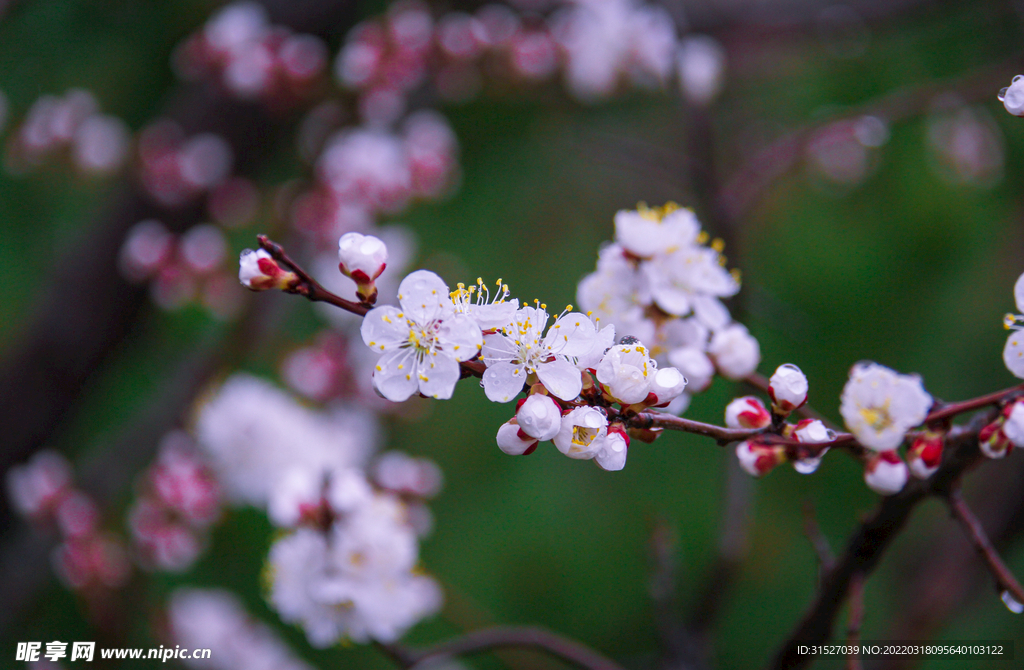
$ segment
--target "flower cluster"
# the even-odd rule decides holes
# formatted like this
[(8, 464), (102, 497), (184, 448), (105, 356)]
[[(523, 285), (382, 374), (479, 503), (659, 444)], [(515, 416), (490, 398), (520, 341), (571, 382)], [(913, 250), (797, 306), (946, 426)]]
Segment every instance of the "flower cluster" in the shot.
[(100, 527), (100, 511), (94, 500), (84, 492), (74, 486), (70, 464), (61, 456), (53, 451), (40, 451), (27, 463), (9, 470), (6, 481), (9, 498), (16, 510), (37, 524), (56, 526), (62, 539), (51, 555), (56, 574), (69, 588), (82, 592), (123, 587), (131, 574), (131, 566), (127, 552), (121, 539)]
[(262, 4), (246, 1), (229, 4), (211, 17), (202, 29), (185, 40), (176, 50), (173, 61), (177, 75), (188, 82), (203, 79), (216, 81), (229, 93), (241, 99), (260, 99), (279, 106), (287, 105), (306, 96), (326, 71), (328, 56), (327, 46), (320, 38), (306, 34), (294, 34), (285, 26), (271, 25)]
[(271, 503), (271, 519), (295, 530), (273, 543), (268, 560), (271, 579), (269, 599), (284, 621), (302, 625), (312, 646), (325, 647), (343, 638), (365, 643), (371, 639), (391, 643), (416, 621), (440, 609), (442, 594), (436, 582), (415, 569), (418, 556), (417, 535), (401, 499), (391, 493), (373, 488), (360, 471), (350, 469), (329, 471), (320, 479), (292, 478)]
[(100, 113), (97, 101), (90, 92), (80, 89), (71, 89), (62, 97), (46, 95), (37, 99), (8, 143), (6, 167), (17, 172), (36, 168), (52, 155), (63, 152), (67, 154), (74, 166), (83, 174), (108, 174), (118, 169), (127, 157), (131, 134), (126, 124), (118, 118)]
[(635, 211), (619, 211), (615, 217), (615, 242), (601, 249), (596, 271), (583, 279), (578, 288), (578, 303), (606, 323), (613, 324), (619, 336), (633, 336), (649, 344), (651, 355), (660, 362), (675, 365), (689, 380), (688, 393), (699, 392), (709, 385), (716, 370), (730, 379), (740, 379), (754, 372), (760, 360), (760, 347), (744, 326), (733, 321), (721, 300), (736, 294), (739, 289), (738, 274), (725, 270), (721, 240), (708, 241), (692, 211), (671, 204), (652, 210), (642, 205)]
[(435, 112), (427, 110), (414, 113), (405, 118), (397, 132), (375, 127), (344, 128), (334, 133), (325, 132), (321, 151), (316, 161), (315, 181), (312, 187), (295, 199), (292, 208), (292, 221), (298, 230), (318, 241), (335, 243), (340, 235), (353, 230), (365, 231), (377, 215), (398, 213), (414, 199), (435, 199), (443, 195), (452, 183), (457, 172), (457, 140), (446, 120)]
[[(1004, 348), (1003, 357), (1005, 363), (1010, 372), (1019, 378), (1024, 379), (1024, 324), (1024, 316), (1017, 314), (1008, 313), (1004, 318), (1004, 326), (1011, 331)], [(1014, 290), (1015, 304), (1019, 312), (1024, 312), (1024, 274), (1022, 274), (1015, 283)]]
[(180, 236), (172, 234), (161, 222), (149, 218), (136, 224), (129, 230), (121, 247), (118, 261), (122, 276), (133, 282), (148, 282), (151, 298), (156, 305), (165, 310), (175, 310), (198, 301), (212, 316), (224, 319), (234, 316), (240, 307), (242, 295), (227, 268), (228, 243), (220, 227), (212, 224), (195, 225)]
[(206, 532), (219, 517), (221, 509), (219, 485), (212, 472), (200, 458), (190, 437), (182, 431), (174, 431), (164, 436), (156, 462), (140, 477), (137, 487), (140, 493), (129, 512), (129, 527), (140, 561), (146, 566), (179, 573), (189, 568), (199, 556), (206, 543)]
[[(275, 542), (268, 558), (269, 600), (284, 621), (302, 625), (312, 645), (324, 647), (343, 639), (393, 641), (418, 620), (435, 612), (441, 603), (440, 587), (417, 569), (418, 536), (430, 530), (431, 518), (422, 501), (436, 494), (442, 485), (440, 471), (430, 462), (392, 454), (379, 459), (373, 467), (377, 486), (372, 485), (364, 470), (375, 444), (375, 421), (369, 412), (317, 411), (302, 406), (270, 384), (251, 376), (237, 375), (229, 379), (202, 408), (196, 422), (197, 439), (206, 450), (231, 502), (263, 506), (272, 522), (290, 531)], [(408, 296), (421, 296), (415, 287), (410, 288)]]
[(138, 142), (140, 180), (150, 196), (160, 204), (167, 207), (182, 206), (206, 192), (213, 192), (230, 177), (234, 161), (234, 154), (228, 142), (218, 134), (206, 132), (190, 136), (175, 122), (168, 120), (157, 120), (141, 131)]
[(230, 592), (218, 589), (179, 588), (171, 595), (167, 607), (168, 632), (173, 643), (187, 649), (206, 649), (215, 650), (208, 659), (181, 659), (187, 666), (199, 670), (250, 670), (254, 668), (272, 668), (276, 670), (312, 670), (311, 666), (300, 659), (270, 627), (249, 615), (238, 598)]

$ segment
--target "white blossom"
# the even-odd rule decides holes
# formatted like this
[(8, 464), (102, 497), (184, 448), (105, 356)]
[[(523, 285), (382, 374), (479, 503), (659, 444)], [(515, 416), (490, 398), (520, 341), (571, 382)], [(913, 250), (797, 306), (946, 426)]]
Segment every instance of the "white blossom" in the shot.
[(216, 589), (178, 588), (169, 598), (167, 613), (168, 628), (173, 641), (184, 648), (218, 650), (208, 658), (195, 658), (183, 659), (183, 663), (198, 670), (314, 670), (290, 649), (269, 626), (251, 617), (237, 597), (228, 591)]
[(615, 241), (628, 253), (639, 258), (649, 258), (659, 254), (671, 253), (685, 246), (694, 245), (700, 232), (700, 225), (691, 209), (683, 208), (676, 209), (662, 215), (660, 211), (644, 208), (637, 210), (620, 210), (614, 217), (615, 233)]
[(809, 419), (800, 422), (797, 426), (794, 435), (799, 442), (809, 444), (817, 444), (829, 442), (835, 439), (835, 434), (827, 428), (823, 422), (819, 420)]
[(680, 87), (687, 99), (698, 105), (706, 105), (716, 98), (723, 86), (726, 55), (723, 46), (712, 37), (705, 35), (693, 35), (685, 37), (679, 44), (676, 62)]
[[(1024, 320), (1024, 316), (1012, 314), (1007, 314), (1004, 320), (1005, 326), (1012, 331), (1007, 340), (1002, 357), (1007, 367), (1014, 376), (1024, 379), (1024, 328), (1020, 325)], [(1024, 273), (1015, 282), (1014, 291), (1016, 305), (1018, 312), (1024, 312)], [(1019, 83), (1024, 89), (1024, 79)], [(1020, 94), (1024, 97), (1024, 91)]]
[(508, 286), (499, 279), (495, 293), (491, 295), (489, 287), (483, 282), (482, 278), (478, 278), (476, 285), (472, 285), (467, 288), (462, 282), (458, 283), (456, 290), (450, 293), (457, 312), (465, 314), (476, 322), (482, 331), (493, 331), (505, 328), (511, 324), (519, 307), (518, 299), (508, 299), (509, 293)]
[(460, 375), (459, 362), (471, 359), (481, 350), (482, 334), (479, 326), (466, 316), (455, 312), (447, 287), (437, 275), (424, 269), (409, 274), (399, 286), (399, 308), (388, 306), (377, 307), (366, 314), (361, 327), (362, 339), (371, 349), (382, 354), (375, 367), (373, 377), (375, 388), (388, 400), (400, 402), (419, 392), (427, 396), (442, 399), (450, 398)]
[(753, 373), (756, 369), (760, 361), (760, 350), (758, 342), (743, 325), (736, 323), (718, 331), (712, 336), (708, 349), (708, 353), (715, 363), (719, 372), (727, 378), (736, 380), (741, 379)]
[(597, 332), (593, 342), (589, 351), (576, 357), (576, 367), (581, 370), (596, 370), (605, 353), (615, 343), (615, 326), (610, 324), (603, 327)]
[(525, 434), (539, 441), (551, 440), (559, 431), (561, 426), (561, 409), (553, 399), (543, 394), (533, 394), (528, 397), (517, 412), (516, 417), (517, 423)]
[(608, 420), (602, 412), (592, 407), (578, 407), (562, 417), (560, 430), (553, 439), (555, 445), (563, 454), (576, 459), (592, 459), (604, 448), (604, 444), (608, 431)]
[(597, 465), (607, 471), (617, 471), (623, 469), (626, 461), (629, 442), (629, 436), (620, 424), (614, 424), (609, 428), (606, 438), (603, 442), (602, 447), (595, 455), (594, 460)]
[(364, 413), (326, 414), (306, 408), (268, 382), (246, 374), (237, 374), (230, 377), (200, 410), (196, 422), (196, 439), (209, 456), (229, 499), (236, 503), (265, 505), (277, 483), (291, 468), (299, 468), (315, 473), (361, 465), (374, 444), (376, 427), (373, 417)]
[(649, 358), (647, 349), (639, 342), (616, 345), (610, 348), (605, 354), (597, 368), (597, 378), (604, 386), (613, 399), (627, 405), (641, 402), (647, 398), (652, 382), (657, 371), (657, 363)]
[(702, 348), (694, 346), (687, 346), (673, 349), (668, 354), (668, 362), (682, 373), (688, 381), (688, 388), (694, 392), (698, 392), (707, 388), (714, 376), (715, 370), (714, 364)]
[(596, 332), (592, 321), (585, 315), (574, 312), (563, 313), (548, 330), (543, 333), (549, 317), (543, 305), (538, 307), (522, 307), (516, 312), (512, 323), (494, 333), (485, 335), (481, 357), (487, 367), (482, 379), (486, 397), (495, 402), (508, 402), (518, 395), (525, 383), (539, 380), (552, 395), (566, 401), (576, 399), (582, 388), (582, 377), (571, 357), (588, 353), (592, 347)]
[(912, 375), (902, 375), (876, 363), (867, 362), (855, 365), (841, 395), (840, 411), (848, 428), (863, 446), (882, 452), (893, 450), (902, 443), (907, 432), (922, 422), (932, 404), (932, 398), (924, 389), (919, 377)]
[(1013, 79), (1010, 86), (1001, 90), (998, 98), (1003, 102), (1005, 109), (1011, 114), (1018, 116), (1024, 116), (1024, 76), (1020, 75), (1016, 75)]
[(887, 450), (879, 453), (869, 460), (865, 469), (865, 483), (875, 492), (886, 496), (895, 494), (902, 490), (907, 483), (909, 474), (907, 466), (895, 451)]

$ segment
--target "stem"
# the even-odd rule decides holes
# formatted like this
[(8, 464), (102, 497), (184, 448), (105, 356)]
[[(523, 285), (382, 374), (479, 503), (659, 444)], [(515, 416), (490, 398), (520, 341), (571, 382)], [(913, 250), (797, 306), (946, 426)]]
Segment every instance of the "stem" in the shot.
[[(847, 644), (854, 650), (859, 649), (860, 635), (864, 612), (864, 575), (857, 573), (852, 577), (850, 587), (850, 595), (849, 616), (847, 630)], [(863, 666), (858, 651), (853, 651), (847, 655), (846, 670), (861, 670)]]
[(1015, 386), (972, 399), (947, 404), (929, 413), (924, 422), (926, 424), (952, 417), (959, 414), (983, 408), (987, 406), (1000, 404), (1016, 393), (1024, 392), (1024, 384)]
[(980, 522), (963, 499), (958, 488), (953, 488), (947, 498), (947, 502), (954, 517), (960, 522), (978, 553), (983, 557), (996, 581), (1001, 592), (1009, 592), (1017, 602), (1024, 603), (1024, 590), (1013, 574), (1003, 561), (991, 543)]

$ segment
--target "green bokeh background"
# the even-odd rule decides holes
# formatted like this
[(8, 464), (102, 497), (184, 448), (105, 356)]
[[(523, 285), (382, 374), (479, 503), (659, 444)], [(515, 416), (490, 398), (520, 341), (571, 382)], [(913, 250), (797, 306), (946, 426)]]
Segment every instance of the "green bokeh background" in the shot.
[[(1005, 145), (1005, 175), (992, 187), (950, 185), (931, 170), (924, 115), (896, 123), (865, 183), (842, 191), (824, 184), (801, 163), (771, 186), (762, 202), (739, 221), (735, 239), (744, 279), (744, 320), (761, 343), (764, 374), (783, 362), (797, 363), (810, 377), (812, 404), (834, 420), (849, 365), (866, 357), (923, 377), (930, 392), (944, 400), (970, 397), (1013, 384), (1001, 361), (1002, 315), (1013, 308), (1011, 286), (1024, 267), (1024, 122), (1005, 113), (994, 92), (976, 104), (992, 118)], [(422, 421), (388, 425), (388, 446), (436, 459), (446, 474), (446, 489), (432, 504), (437, 529), (422, 545), (423, 564), (443, 582), (459, 624), (538, 623), (587, 642), (632, 667), (648, 667), (657, 649), (648, 594), (647, 545), (653, 524), (665, 519), (678, 531), (679, 595), (685, 609), (700, 592), (716, 556), (725, 470), (732, 454), (697, 436), (670, 433), (652, 445), (635, 444), (624, 472), (612, 473), (563, 457), (547, 444), (530, 458), (509, 458), (494, 447), (494, 431), (510, 414), (464, 380), (451, 402), (431, 406)], [(594, 266), (597, 248), (612, 235), (612, 214), (639, 202), (701, 204), (685, 181), (687, 118), (675, 96), (635, 94), (597, 107), (580, 106), (551, 88), (519, 93), (502, 91), (445, 110), (460, 140), (463, 179), (460, 191), (446, 202), (417, 205), (398, 218), (420, 237), (419, 265), (437, 270), (451, 283), (500, 275), (519, 297), (557, 305), (575, 301), (575, 283)], [(869, 27), (871, 37), (858, 57), (838, 57), (812, 29), (721, 32), (733, 61), (725, 92), (712, 112), (721, 175), (727, 176), (767, 138), (900, 89), (956, 76), (1021, 54), (1023, 25), (1009, 2), (925, 3)], [(95, 92), (104, 111), (122, 116), (135, 131), (157, 112), (174, 82), (167, 64), (171, 48), (212, 11), (206, 2), (22, 1), (0, 20), (0, 85), (17, 120), (37, 96), (80, 86)], [(832, 454), (813, 477), (782, 468), (755, 484), (748, 558), (723, 603), (711, 659), (718, 668), (763, 666), (814, 595), (817, 561), (801, 527), (803, 500), (813, 500), (823, 531), (837, 549), (878, 498), (863, 485), (859, 465), (842, 454)], [(30, 314), (37, 286), (88, 226), (110, 187), (52, 166), (26, 177), (0, 175), (0, 347), (11, 343)], [(195, 343), (224, 328), (195, 308), (174, 314), (148, 313), (103, 372), (87, 386), (83, 405), (51, 446), (79, 459), (104, 448), (161, 387)], [(148, 613), (175, 584), (222, 585), (241, 593), (251, 611), (274, 625), (319, 668), (388, 668), (391, 664), (371, 648), (306, 649), (299, 631), (280, 624), (261, 598), (260, 571), (273, 530), (258, 512), (234, 511), (216, 534), (212, 548), (193, 571), (181, 576), (156, 575), (141, 587), (132, 644), (156, 647)], [(864, 638), (885, 639), (904, 607), (900, 586), (912, 574), (915, 551), (935, 535), (960, 532), (935, 501), (923, 505), (867, 584)], [(54, 581), (21, 622), (2, 636), (0, 667), (11, 667), (16, 640), (93, 639), (76, 599)], [(940, 639), (1013, 639), (1024, 656), (1024, 625), (986, 588), (941, 633)], [(273, 342), (282, 349), (303, 343), (320, 325), (312, 308), (296, 299), (287, 305)], [(695, 401), (686, 416), (715, 423), (738, 387), (721, 379)], [(298, 158), (285, 148), (263, 175), (270, 185), (300, 172)], [(409, 640), (430, 641), (457, 631), (457, 625), (437, 618), (414, 629)], [(270, 346), (246, 368), (272, 375), (281, 355)], [(1020, 667), (984, 661), (931, 660), (921, 667)], [(1018, 575), (1024, 574), (1024, 549), (1019, 545), (1004, 556)], [(479, 659), (471, 667), (501, 667), (493, 659)], [(241, 249), (255, 228), (234, 240)]]

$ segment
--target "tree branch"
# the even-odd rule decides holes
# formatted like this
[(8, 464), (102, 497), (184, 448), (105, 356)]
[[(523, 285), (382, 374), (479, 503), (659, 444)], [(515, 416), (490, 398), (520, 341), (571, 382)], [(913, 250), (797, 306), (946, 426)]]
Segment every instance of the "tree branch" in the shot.
[(980, 522), (963, 499), (958, 488), (953, 488), (949, 493), (946, 500), (953, 515), (964, 529), (978, 553), (983, 557), (1001, 592), (1008, 593), (1019, 603), (1024, 603), (1024, 590), (1010, 570), (1005, 564), (991, 543)]
[(886, 550), (901, 530), (915, 508), (921, 501), (930, 496), (947, 497), (964, 474), (983, 459), (978, 446), (977, 432), (995, 418), (996, 410), (977, 414), (965, 427), (956, 427), (947, 435), (942, 466), (929, 480), (910, 482), (900, 493), (883, 499), (873, 514), (864, 521), (851, 537), (844, 552), (838, 559), (835, 567), (826, 577), (813, 603), (795, 629), (783, 644), (771, 666), (777, 669), (805, 667), (814, 657), (798, 653), (798, 645), (822, 643), (830, 638), (836, 617), (846, 598), (852, 581), (856, 575), (869, 576)]

